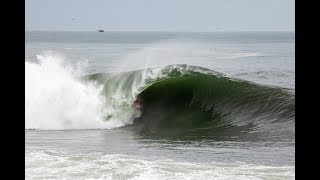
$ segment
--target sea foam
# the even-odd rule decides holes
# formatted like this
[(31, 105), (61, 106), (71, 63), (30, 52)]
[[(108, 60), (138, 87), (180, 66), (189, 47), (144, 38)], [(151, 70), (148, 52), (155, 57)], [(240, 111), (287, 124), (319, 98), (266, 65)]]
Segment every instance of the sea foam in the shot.
[(25, 62), (25, 128), (28, 129), (84, 129), (107, 128), (112, 128), (124, 125), (124, 123), (115, 119), (106, 121), (104, 116), (113, 111), (112, 107), (102, 94), (103, 85), (99, 85), (93, 82), (84, 82), (80, 80), (79, 76), (84, 69), (83, 65), (74, 66), (67, 63), (63, 57), (49, 52), (48, 52), (43, 55), (37, 55), (38, 63)]

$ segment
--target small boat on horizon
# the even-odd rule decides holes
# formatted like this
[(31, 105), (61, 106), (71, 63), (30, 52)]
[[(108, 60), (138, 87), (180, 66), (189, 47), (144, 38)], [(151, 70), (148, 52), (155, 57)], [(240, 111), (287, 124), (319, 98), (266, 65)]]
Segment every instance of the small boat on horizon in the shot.
[(104, 32), (104, 30), (98, 30), (98, 32)]

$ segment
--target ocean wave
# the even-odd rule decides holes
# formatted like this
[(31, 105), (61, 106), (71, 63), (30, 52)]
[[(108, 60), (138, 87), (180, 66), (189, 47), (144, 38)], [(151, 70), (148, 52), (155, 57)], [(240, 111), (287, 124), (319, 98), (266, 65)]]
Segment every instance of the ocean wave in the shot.
[[(255, 133), (267, 133), (276, 136), (290, 136), (294, 139), (295, 95), (282, 88), (262, 85), (247, 81), (227, 77), (220, 73), (206, 68), (182, 64), (178, 65), (171, 65), (163, 67), (113, 73), (101, 73), (88, 75), (80, 77), (75, 74), (73, 69), (56, 61), (50, 56), (45, 57), (39, 56), (40, 64), (34, 64), (26, 62), (26, 128), (35, 129), (106, 129), (135, 124), (140, 127), (141, 132), (152, 134), (176, 134), (191, 133), (213, 136), (237, 136)], [(140, 111), (133, 107), (133, 103), (138, 97), (143, 103), (143, 107)]]

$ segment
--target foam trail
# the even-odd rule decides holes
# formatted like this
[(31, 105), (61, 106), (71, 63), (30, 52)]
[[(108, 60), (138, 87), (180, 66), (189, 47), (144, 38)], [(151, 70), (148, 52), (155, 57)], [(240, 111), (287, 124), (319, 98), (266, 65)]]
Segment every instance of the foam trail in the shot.
[[(153, 160), (152, 161), (147, 159), (130, 155), (118, 154), (88, 153), (89, 154), (75, 153), (64, 153), (52, 151), (43, 152), (44, 151), (34, 152), (26, 153), (26, 175), (27, 179), (47, 178), (64, 179), (74, 179), (75, 172), (85, 179), (130, 179), (134, 180), (165, 179), (187, 179), (191, 180), (204, 179), (262, 179), (295, 179), (295, 166), (275, 166), (248, 164), (242, 162), (226, 163), (213, 162), (200, 164), (195, 162), (191, 163), (187, 162), (178, 162), (171, 159)], [(61, 166), (65, 168), (62, 172)]]
[(85, 83), (80, 81), (77, 77), (81, 71), (81, 67), (74, 67), (66, 64), (63, 58), (52, 54), (47, 53), (44, 55), (37, 55), (38, 63), (25, 62), (25, 83), (26, 81), (25, 90), (25, 122), (26, 129), (83, 129), (106, 128), (111, 128), (124, 125), (122, 121), (111, 120), (107, 121), (104, 118), (107, 113), (112, 110), (101, 94), (103, 87), (91, 82), (92, 83)]

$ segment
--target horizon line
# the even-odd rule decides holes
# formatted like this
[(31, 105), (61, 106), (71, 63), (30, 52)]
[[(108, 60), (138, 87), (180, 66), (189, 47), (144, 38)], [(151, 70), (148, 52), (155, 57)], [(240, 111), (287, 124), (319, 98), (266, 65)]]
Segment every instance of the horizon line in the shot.
[[(181, 31), (163, 30), (104, 30), (104, 32), (158, 32), (177, 33), (203, 33), (222, 32), (295, 32), (295, 30), (228, 30), (210, 31)], [(25, 32), (64, 32), (97, 32), (98, 30), (99, 29), (95, 30), (49, 30), (39, 29), (29, 30), (25, 29)]]

